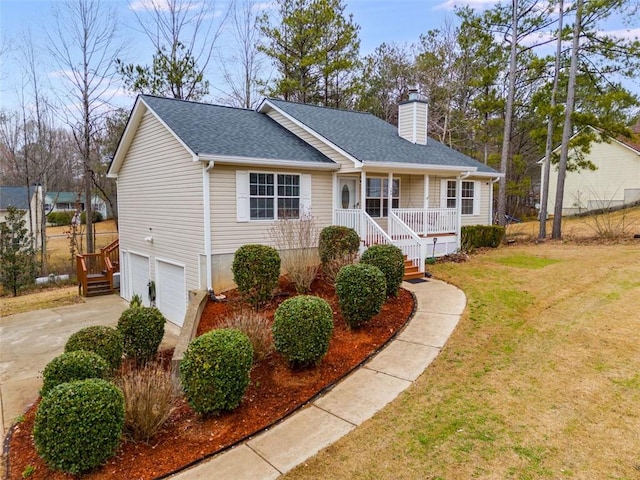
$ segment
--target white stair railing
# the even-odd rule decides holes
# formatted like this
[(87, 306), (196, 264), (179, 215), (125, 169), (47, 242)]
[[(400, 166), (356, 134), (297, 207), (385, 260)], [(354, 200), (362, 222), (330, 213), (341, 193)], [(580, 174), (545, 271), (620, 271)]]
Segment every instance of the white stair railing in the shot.
[(401, 249), (404, 255), (411, 261), (414, 266), (418, 267), (419, 271), (424, 273), (426, 256), (425, 242), (419, 237), (417, 233), (404, 223), (394, 210), (390, 210), (388, 219), (389, 231), (393, 243)]
[(360, 236), (364, 241), (366, 247), (378, 244), (394, 244), (392, 238), (384, 231), (380, 225), (376, 222), (364, 211), (362, 211), (362, 225), (363, 229), (360, 233)]
[(401, 208), (397, 209), (392, 209), (392, 211), (406, 226), (419, 235), (426, 235), (429, 233), (428, 229), (428, 225), (426, 220), (427, 210), (418, 208)]

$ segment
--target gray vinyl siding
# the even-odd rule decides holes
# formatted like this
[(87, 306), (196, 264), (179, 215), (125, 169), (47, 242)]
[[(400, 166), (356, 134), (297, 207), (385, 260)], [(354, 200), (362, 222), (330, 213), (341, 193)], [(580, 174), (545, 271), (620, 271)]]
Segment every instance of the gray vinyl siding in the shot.
[[(233, 253), (242, 245), (255, 243), (272, 245), (268, 230), (277, 222), (271, 221), (257, 221), (237, 222), (236, 206), (236, 168), (231, 166), (217, 165), (211, 171), (210, 183), (211, 191), (212, 253), (216, 255)], [(311, 174), (312, 191), (311, 204), (311, 213), (319, 229), (331, 225), (333, 216), (332, 205), (332, 172), (318, 172), (300, 171), (289, 169), (244, 167), (240, 169), (252, 172), (259, 172)]]
[(322, 153), (332, 160), (342, 165), (346, 168), (351, 168), (354, 166), (352, 161), (347, 158), (343, 155), (337, 152), (334, 148), (330, 147), (320, 140), (278, 112), (271, 109), (267, 114), (272, 119)]
[[(202, 164), (193, 161), (191, 155), (151, 113), (147, 112), (143, 117), (118, 175), (119, 231), (121, 250), (150, 256), (151, 279), (156, 280), (156, 259), (166, 260), (185, 266), (187, 291), (201, 288), (199, 274), (198, 256), (203, 250)], [(153, 244), (144, 240), (148, 236), (153, 236)]]

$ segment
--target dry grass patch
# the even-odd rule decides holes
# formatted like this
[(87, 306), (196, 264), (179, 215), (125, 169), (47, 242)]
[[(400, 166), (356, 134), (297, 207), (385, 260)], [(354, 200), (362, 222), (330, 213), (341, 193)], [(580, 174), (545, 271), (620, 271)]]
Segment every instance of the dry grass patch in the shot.
[(0, 317), (36, 310), (52, 308), (85, 302), (78, 294), (78, 286), (69, 286), (71, 287), (54, 288), (37, 291), (15, 297), (1, 297), (0, 304)]
[(476, 256), (461, 264), (439, 264), (429, 268), (435, 275), (464, 289), (468, 299), (466, 312), (443, 352), (410, 388), (374, 418), (283, 478), (290, 479), (460, 479), (464, 478), (513, 479), (575, 478), (622, 479), (638, 478), (640, 442), (640, 318), (637, 313), (640, 302), (640, 253), (636, 245), (596, 246), (552, 243), (503, 248)]

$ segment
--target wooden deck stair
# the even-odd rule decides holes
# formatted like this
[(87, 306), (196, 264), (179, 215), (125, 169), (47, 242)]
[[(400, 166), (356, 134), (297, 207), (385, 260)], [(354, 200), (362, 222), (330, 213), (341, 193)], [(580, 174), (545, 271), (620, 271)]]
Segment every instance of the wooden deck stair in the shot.
[(405, 268), (405, 273), (403, 279), (405, 281), (414, 279), (423, 278), (424, 276), (424, 272), (420, 272), (418, 267), (413, 265), (412, 261), (407, 259), (406, 254), (404, 258)]
[(113, 274), (119, 272), (119, 240), (115, 239), (112, 243), (101, 249), (99, 253), (80, 254), (76, 255), (77, 275), (80, 294), (87, 297), (92, 296), (113, 294)]

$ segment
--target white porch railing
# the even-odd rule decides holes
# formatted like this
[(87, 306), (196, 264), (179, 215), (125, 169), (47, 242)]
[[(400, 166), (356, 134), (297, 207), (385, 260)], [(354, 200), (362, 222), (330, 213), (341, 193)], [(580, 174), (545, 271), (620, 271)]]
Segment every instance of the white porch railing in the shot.
[(360, 234), (361, 232), (361, 228), (362, 209), (335, 209), (334, 212), (334, 224), (336, 225), (348, 227), (353, 229)]
[(409, 226), (404, 223), (398, 215), (392, 209), (389, 214), (388, 221), (389, 232), (394, 244), (402, 250), (403, 254), (407, 256), (407, 259), (411, 261), (414, 266), (418, 267), (419, 272), (424, 272), (426, 255), (425, 240), (420, 238)]
[(344, 226), (354, 229), (359, 235), (365, 247), (376, 244), (393, 244), (391, 237), (364, 211), (360, 209), (336, 209), (334, 212), (334, 224)]
[(392, 211), (406, 226), (419, 235), (424, 235), (448, 233), (454, 233), (457, 231), (456, 224), (456, 210), (448, 208), (432, 208), (428, 209), (410, 208), (402, 208), (400, 209), (392, 209)]

